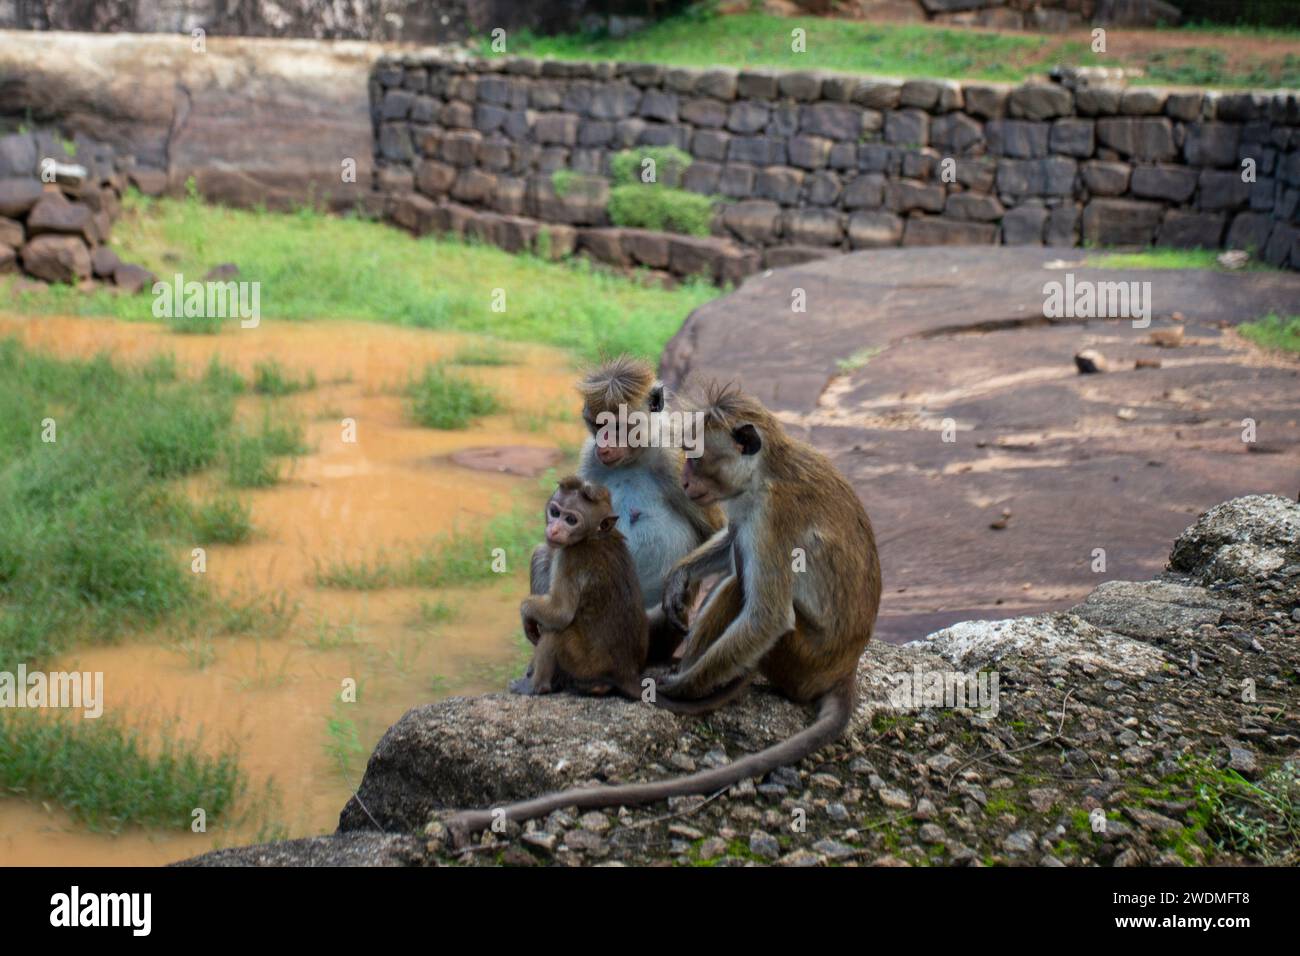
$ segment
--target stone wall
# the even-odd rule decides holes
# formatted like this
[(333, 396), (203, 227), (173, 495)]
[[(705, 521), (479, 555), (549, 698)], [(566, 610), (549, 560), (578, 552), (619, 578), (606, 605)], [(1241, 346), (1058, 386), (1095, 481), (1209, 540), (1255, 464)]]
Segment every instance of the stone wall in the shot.
[[(370, 83), (376, 154), (376, 184), (391, 218), (416, 231), (468, 231), (491, 240), (502, 231), (526, 245), (538, 221), (577, 229), (576, 246), (611, 262), (665, 268), (665, 245), (606, 228), (609, 161), (618, 150), (671, 145), (691, 153), (684, 188), (719, 197), (712, 244), (698, 239), (671, 271), (704, 270), (719, 278), (841, 251), (881, 246), (954, 244), (1147, 245), (1252, 248), (1269, 263), (1300, 268), (1300, 95), (1294, 91), (1222, 93), (1033, 82), (1018, 87), (933, 80), (899, 80), (805, 72), (676, 69), (654, 65), (408, 55), (380, 59)], [(558, 170), (571, 170), (560, 196), (552, 175)]]
[(0, 135), (0, 274), (20, 270), (42, 281), (84, 285), (98, 280), (132, 294), (153, 283), (153, 275), (139, 266), (122, 262), (107, 245), (127, 182), (145, 185), (136, 179), (132, 157), (118, 155), (111, 145), (79, 136), (69, 141), (57, 130), (43, 128)]

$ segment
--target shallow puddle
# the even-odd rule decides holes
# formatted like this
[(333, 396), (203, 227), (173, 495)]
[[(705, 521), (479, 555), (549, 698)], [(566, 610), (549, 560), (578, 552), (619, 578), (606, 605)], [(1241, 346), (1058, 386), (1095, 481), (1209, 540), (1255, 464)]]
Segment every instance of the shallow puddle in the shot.
[[(316, 586), (315, 573), (341, 560), (399, 559), (442, 533), (475, 529), (523, 497), (540, 502), (537, 478), (472, 470), (452, 463), (449, 456), (464, 449), (515, 446), (570, 449), (583, 437), (574, 409), (574, 371), (567, 354), (543, 347), (502, 345), (512, 365), (462, 368), (462, 373), (491, 386), (508, 408), (461, 431), (437, 431), (410, 425), (396, 389), (429, 362), (451, 358), (475, 342), (471, 337), (364, 323), (273, 323), (214, 336), (178, 335), (156, 325), (73, 318), (0, 318), (0, 334), (64, 357), (107, 352), (120, 361), (139, 364), (159, 353), (174, 353), (181, 374), (199, 374), (214, 355), (249, 379), (257, 362), (273, 358), (293, 378), (315, 377), (316, 387), (276, 400), (277, 418), (300, 416), (309, 452), (286, 465), (281, 483), (268, 489), (235, 492), (251, 504), (254, 538), (245, 544), (207, 547), (207, 584), (242, 601), (261, 594), (285, 610), (280, 633), (203, 639), (164, 630), (113, 646), (80, 648), (43, 665), (43, 669), (104, 671), (106, 712), (186, 738), (200, 734), (207, 750), (236, 746), (250, 787), (236, 812), (245, 818), (234, 826), (210, 822), (208, 834), (131, 830), (115, 835), (90, 832), (56, 808), (17, 798), (0, 798), (0, 862), (8, 864), (156, 864), (266, 836), (299, 836), (331, 831), (380, 734), (407, 709), (452, 694), (498, 690), (526, 654), (518, 623), (518, 603), (526, 588), (524, 569), (514, 569), (488, 584), (446, 589), (398, 588), (343, 590)], [(222, 489), (219, 476), (195, 481), (189, 489), (200, 498)], [(259, 416), (265, 398), (240, 398), (240, 416)], [(358, 686), (357, 703), (342, 704), (339, 693), (348, 678)], [(344, 441), (344, 419), (355, 420), (356, 442)]]

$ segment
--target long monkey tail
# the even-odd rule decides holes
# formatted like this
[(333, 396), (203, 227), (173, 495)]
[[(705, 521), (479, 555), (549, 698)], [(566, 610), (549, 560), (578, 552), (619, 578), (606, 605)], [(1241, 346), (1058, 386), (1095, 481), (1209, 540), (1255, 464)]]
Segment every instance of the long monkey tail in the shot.
[[(738, 678), (706, 697), (695, 699), (680, 699), (657, 695), (653, 706), (680, 715), (699, 716), (708, 714), (735, 700), (749, 686), (754, 676), (750, 674)], [(628, 694), (634, 700), (640, 700), (639, 695)]]
[(487, 810), (464, 811), (448, 819), (446, 824), (456, 843), (462, 846), (470, 834), (488, 828), (498, 818), (519, 822), (543, 816), (562, 808), (594, 809), (613, 806), (642, 804), (680, 796), (718, 791), (748, 778), (761, 776), (779, 767), (795, 763), (837, 739), (847, 727), (855, 702), (855, 682), (852, 676), (819, 698), (819, 715), (811, 725), (780, 743), (721, 767), (656, 782), (568, 789)]

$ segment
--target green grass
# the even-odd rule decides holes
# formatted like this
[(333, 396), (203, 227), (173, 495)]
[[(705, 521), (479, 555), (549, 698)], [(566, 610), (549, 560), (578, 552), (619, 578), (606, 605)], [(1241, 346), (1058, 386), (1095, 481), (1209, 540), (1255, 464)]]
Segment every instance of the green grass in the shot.
[(1256, 321), (1242, 324), (1239, 328), (1241, 334), (1262, 347), (1279, 350), (1300, 353), (1300, 315), (1282, 316), (1272, 313)]
[(228, 320), (219, 316), (191, 316), (179, 315), (167, 319), (168, 325), (175, 334), (214, 335), (221, 333), (224, 322)]
[(189, 830), (192, 810), (202, 808), (210, 821), (228, 811), (247, 786), (234, 751), (226, 750), (213, 757), (202, 752), (197, 741), (162, 733), (157, 747), (144, 743), (139, 732), (105, 716), (94, 720), (67, 717), (55, 719), (28, 711), (0, 712), (0, 790), (30, 798), (48, 800), (58, 804), (93, 829), (119, 830), (129, 824)]
[(474, 418), (495, 413), (501, 409), (501, 404), (492, 391), (485, 386), (449, 371), (442, 364), (426, 365), (421, 377), (409, 383), (406, 390), (411, 418), (421, 426), (439, 429), (466, 429)]
[[(1225, 251), (1216, 249), (1182, 249), (1159, 247), (1153, 247), (1135, 252), (1111, 252), (1096, 249), (1088, 251), (1085, 261), (1086, 266), (1102, 268), (1133, 269), (1204, 269), (1220, 271), (1244, 271), (1240, 270), (1229, 270), (1218, 262), (1218, 258)], [(1247, 271), (1276, 271), (1272, 266), (1252, 258), (1243, 269)]]
[[(624, 352), (654, 360), (691, 310), (720, 294), (704, 280), (689, 281), (671, 290), (599, 270), (581, 257), (560, 264), (451, 239), (415, 238), (383, 224), (304, 210), (289, 214), (210, 207), (194, 199), (150, 199), (131, 192), (124, 200), (124, 213), (114, 226), (114, 246), (123, 256), (162, 275), (202, 276), (215, 262), (238, 261), (244, 278), (261, 283), (261, 321), (341, 318), (390, 322), (405, 326), (477, 333), (505, 340), (538, 342), (570, 349), (584, 360)], [(12, 276), (0, 278), (0, 299), (10, 311), (31, 314), (75, 314), (154, 322), (150, 296), (119, 297), (102, 290), (84, 295), (67, 286), (16, 292)], [(507, 290), (508, 311), (492, 311), (495, 288)]]
[(250, 538), (253, 530), (248, 503), (232, 497), (221, 497), (203, 504), (194, 510), (195, 540), (200, 544), (232, 544), (244, 542)]
[[(584, 34), (544, 37), (514, 33), (510, 38), (508, 55), (576, 59), (601, 59), (697, 66), (775, 67), (789, 69), (817, 69), (902, 76), (947, 76), (1013, 81), (1045, 68), (1038, 62), (1048, 50), (1064, 47), (1075, 58), (1091, 62), (1095, 59), (1084, 43), (1026, 35), (1004, 35), (918, 25), (874, 24), (810, 17), (785, 18), (761, 13), (715, 16), (693, 11), (661, 22), (623, 38)], [(792, 29), (806, 30), (805, 53), (792, 50)], [(479, 55), (494, 56), (487, 41), (478, 41)]]
[(461, 348), (454, 356), (451, 364), (473, 367), (500, 367), (515, 364), (517, 360), (499, 343), (489, 340), (474, 343)]
[[(195, 600), (193, 576), (175, 554), (175, 546), (193, 538), (184, 511), (165, 481), (201, 470), (216, 460), (234, 412), (227, 397), (193, 383), (161, 384), (101, 357), (86, 361), (64, 361), (32, 353), (10, 340), (0, 342), (0, 670), (49, 656), (80, 635), (110, 639), (128, 626), (148, 626)], [(44, 419), (53, 419), (55, 442), (43, 442)]]
[(1279, 58), (1255, 60), (1244, 66), (1230, 67), (1225, 53), (1221, 50), (1199, 47), (1190, 47), (1179, 50), (1153, 52), (1147, 57), (1145, 81), (1187, 86), (1215, 87), (1219, 86), (1278, 87), (1293, 88), (1300, 87), (1300, 55), (1289, 53)]
[[(459, 530), (438, 536), (426, 547), (410, 555), (396, 557), (383, 554), (356, 560), (342, 560), (316, 568), (315, 581), (318, 586), (347, 590), (374, 590), (392, 587), (424, 587), (433, 588), (481, 584), (501, 576), (493, 565), (498, 557), (503, 558), (506, 575), (527, 567), (532, 551), (541, 539), (541, 492), (536, 501), (522, 497), (510, 510), (497, 514), (485, 524), (469, 531)], [(554, 486), (553, 478), (547, 480), (548, 493)], [(435, 608), (430, 614), (440, 613)]]
[[(1231, 87), (1300, 86), (1300, 58), (1294, 52), (1250, 60), (1239, 66), (1230, 65), (1221, 51), (1194, 45), (1208, 33), (1233, 33), (1225, 28), (1185, 30), (1189, 45), (1183, 50), (1096, 54), (1083, 40), (1049, 34), (981, 32), (926, 24), (870, 23), (802, 16), (787, 18), (761, 13), (717, 15), (706, 2), (620, 39), (601, 34), (573, 34), (541, 38), (527, 33), (511, 34), (507, 55), (590, 60), (613, 60), (702, 67), (721, 66), (822, 70), (904, 77), (928, 76), (1013, 82), (1044, 75), (1053, 65), (1139, 67), (1151, 82)], [(1252, 30), (1249, 35), (1285, 38), (1297, 35), (1294, 29)], [(804, 52), (794, 50), (792, 30), (805, 30)], [(488, 38), (474, 41), (480, 56), (494, 56)]]
[[(26, 349), (11, 339), (0, 341), (0, 671), (14, 672), (22, 662), (34, 668), (77, 643), (102, 643), (165, 624), (197, 667), (211, 660), (211, 637), (252, 631), (274, 637), (295, 611), (276, 598), (238, 602), (210, 594), (190, 570), (190, 550), (196, 542), (243, 541), (250, 532), (247, 506), (226, 498), (190, 505), (176, 481), (218, 467), (231, 442), (239, 438), (227, 374), (182, 378), (168, 358), (130, 367), (101, 356), (87, 360), (58, 359)], [(196, 743), (163, 734), (156, 747), (143, 745), (140, 731), (109, 719), (61, 721), (17, 711), (0, 715), (0, 789), (58, 803), (93, 826), (117, 828), (127, 823), (188, 828), (191, 808), (204, 807), (210, 819), (230, 807), (243, 785), (233, 753), (205, 756)], [(254, 437), (262, 450), (278, 453), (301, 441), (301, 429), (278, 423), (269, 410)]]
[[(653, 183), (670, 187), (680, 187), (686, 171), (693, 162), (691, 155), (675, 147), (644, 147), (633, 150), (623, 150), (613, 155), (610, 160), (611, 180), (618, 185), (646, 185)], [(652, 169), (654, 178), (649, 180), (644, 178)], [(646, 160), (652, 161), (652, 165), (647, 165)]]
[(272, 396), (283, 396), (315, 388), (316, 384), (314, 373), (309, 372), (305, 379), (296, 379), (284, 371), (278, 362), (272, 359), (257, 362), (254, 367), (253, 391), (258, 394)]

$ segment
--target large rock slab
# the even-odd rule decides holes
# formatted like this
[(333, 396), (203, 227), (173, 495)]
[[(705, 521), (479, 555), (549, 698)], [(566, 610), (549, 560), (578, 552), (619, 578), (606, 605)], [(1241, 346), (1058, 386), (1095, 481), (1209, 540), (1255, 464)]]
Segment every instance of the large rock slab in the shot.
[[(640, 702), (562, 695), (527, 697), (500, 693), (471, 698), (453, 698), (410, 710), (383, 736), (371, 757), (362, 784), (340, 815), (340, 831), (375, 829), (411, 832), (423, 827), (435, 810), (484, 806), (588, 782), (610, 782), (666, 776), (682, 735), (693, 727), (703, 727), (705, 735), (741, 752), (757, 751), (800, 730), (812, 720), (812, 710), (791, 703), (761, 683), (723, 710), (702, 719), (682, 718)], [(875, 712), (891, 709), (891, 693), (899, 678), (916, 666), (947, 668), (942, 659), (921, 651), (873, 643), (864, 656), (858, 670), (859, 703), (849, 731), (855, 733), (870, 722)]]
[(397, 867), (421, 865), (426, 862), (425, 841), (411, 836), (368, 832), (319, 836), (251, 846), (230, 848), (209, 852), (174, 865), (190, 867), (232, 867), (255, 866), (268, 867), (313, 866), (336, 867), (342, 866)]
[[(660, 373), (678, 389), (709, 378), (738, 381), (778, 412), (790, 430), (825, 451), (853, 483), (875, 523), (886, 589), (877, 634), (886, 641), (907, 641), (959, 621), (1068, 609), (1105, 579), (1149, 577), (1164, 566), (1164, 547), (1196, 514), (1225, 498), (1257, 492), (1295, 496), (1300, 472), (1300, 367), (1292, 360), (1262, 353), (1236, 335), (1230, 326), (1272, 311), (1291, 313), (1300, 299), (1300, 277), (1292, 274), (1100, 269), (1083, 265), (1084, 251), (1069, 249), (949, 248), (938, 256), (891, 248), (814, 261), (750, 278), (735, 292), (696, 309), (664, 351)], [(1064, 282), (1068, 272), (1079, 282), (1149, 282), (1153, 307), (1149, 329), (1121, 319), (1050, 319), (1044, 316), (1045, 282)], [(1114, 370), (1104, 375), (1079, 376), (1072, 356), (1083, 347), (1100, 351)], [(1178, 328), (1172, 313), (1185, 317), (1183, 345), (1163, 349), (1148, 339), (1153, 330)], [(807, 313), (791, 312), (792, 294), (806, 292)], [(1242, 441), (1246, 419), (1255, 423), (1257, 442)], [(1135, 369), (1138, 359), (1161, 367)]]
[(204, 54), (194, 53), (189, 35), (84, 34), (0, 31), (0, 70), (8, 113), (58, 116), (69, 129), (92, 136), (134, 156), (141, 167), (165, 172), (168, 191), (180, 195), (191, 175), (205, 198), (233, 205), (286, 208), (315, 199), (340, 210), (351, 209), (371, 190), (373, 144), (367, 85), (370, 66), (390, 46), (357, 41), (263, 40), (208, 37)]

